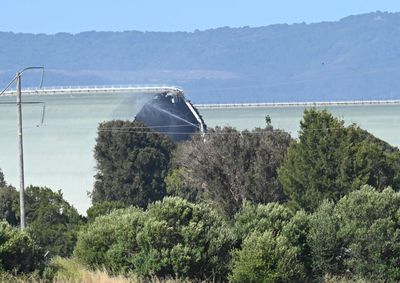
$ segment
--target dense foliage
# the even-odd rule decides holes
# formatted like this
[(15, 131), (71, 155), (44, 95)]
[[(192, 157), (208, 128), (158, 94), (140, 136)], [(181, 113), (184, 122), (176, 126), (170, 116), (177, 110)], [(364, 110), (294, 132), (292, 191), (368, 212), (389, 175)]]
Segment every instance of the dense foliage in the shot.
[[(264, 203), (276, 201), (283, 201), (285, 197), (277, 178), (277, 170), (285, 159), (288, 146), (292, 141), (288, 133), (278, 130), (274, 130), (270, 127), (241, 132), (229, 127), (222, 128), (218, 127), (210, 130), (205, 137), (198, 136), (179, 146), (174, 159), (178, 167), (183, 168), (175, 178), (179, 178), (183, 188), (181, 192), (188, 192), (188, 186), (199, 192), (200, 196), (195, 196), (211, 204), (231, 219), (239, 209), (245, 199), (258, 203)], [(177, 183), (168, 179), (171, 188)], [(189, 190), (188, 199), (194, 199)]]
[(283, 282), (302, 281), (306, 279), (308, 275), (309, 265), (309, 249), (306, 241), (308, 218), (303, 212), (293, 213), (287, 208), (277, 203), (270, 203), (266, 205), (254, 205), (246, 202), (241, 210), (235, 217), (235, 233), (240, 242), (242, 242), (241, 249), (237, 249), (233, 251), (233, 259), (232, 272), (230, 278), (232, 282)]
[(105, 202), (98, 203), (91, 206), (87, 211), (87, 221), (90, 222), (94, 221), (98, 216), (105, 215), (109, 214), (115, 210), (123, 208), (126, 206), (123, 202), (119, 201), (103, 201)]
[(253, 283), (260, 282), (300, 282), (304, 280), (305, 276), (303, 263), (299, 260), (300, 250), (298, 247), (291, 245), (288, 239), (282, 235), (276, 235), (267, 229), (264, 233), (255, 232), (245, 239), (241, 250), (238, 250), (233, 253), (233, 261), (232, 274), (230, 278), (232, 282), (249, 282)]
[[(74, 266), (81, 264), (90, 269), (104, 268), (115, 275), (138, 276), (145, 281), (151, 278), (178, 278), (196, 281), (269, 282), (335, 282), (358, 279), (362, 282), (400, 282), (400, 154), (398, 150), (354, 125), (347, 126), (329, 113), (313, 108), (305, 111), (298, 141), (292, 141), (287, 133), (273, 130), (268, 119), (266, 128), (240, 132), (230, 128), (211, 129), (209, 134), (175, 146), (166, 138), (127, 122), (115, 121), (100, 127), (96, 156), (100, 167), (92, 197), (100, 197), (87, 212), (88, 216), (86, 226), (75, 209), (64, 200), (61, 193), (38, 187), (28, 187), (26, 191), (28, 230), (22, 233), (4, 222), (0, 223), (0, 254), (0, 269), (16, 273), (30, 272), (39, 266), (43, 259), (37, 247), (41, 246), (52, 255), (69, 255), (73, 248)], [(0, 177), (0, 217), (15, 225), (19, 223), (18, 192)], [(50, 263), (43, 273), (35, 273), (46, 279), (53, 278), (58, 269)], [(173, 160), (170, 171), (170, 160), (173, 152)]]
[(132, 261), (131, 255), (138, 250), (138, 246), (136, 238), (138, 232), (142, 230), (144, 214), (139, 208), (128, 208), (126, 209), (116, 210), (108, 215), (100, 216), (90, 223), (83, 229), (79, 232), (78, 239), (74, 252), (74, 256), (84, 263), (92, 267), (105, 266), (109, 269), (115, 272), (126, 272), (134, 267)]
[(363, 184), (368, 184), (381, 190), (389, 185), (396, 189), (400, 189), (400, 154), (399, 150), (376, 138), (367, 132), (353, 125), (345, 127), (343, 121), (335, 118), (326, 110), (320, 111), (312, 108), (305, 111), (303, 119), (300, 124), (299, 140), (295, 142), (290, 146), (287, 159), (279, 171), (279, 179), (293, 206), (311, 211), (315, 210), (324, 199), (330, 199), (336, 202), (347, 193), (359, 189)]
[(150, 202), (162, 199), (166, 192), (165, 187), (164, 179), (168, 172), (169, 166), (170, 156), (174, 146), (171, 140), (165, 136), (159, 135), (147, 128), (143, 124), (138, 122), (122, 121), (113, 121), (99, 124), (97, 142), (95, 148), (95, 158), (97, 162), (97, 173), (94, 178), (96, 179), (92, 195), (92, 199), (94, 204), (106, 201), (118, 201), (123, 202), (126, 206), (135, 205), (141, 207), (146, 207)]
[(5, 187), (6, 185), (6, 183), (3, 172), (2, 171), (0, 167), (0, 187)]
[[(83, 220), (75, 208), (70, 205), (64, 198), (60, 191), (54, 193), (50, 188), (29, 186), (25, 191), (25, 199), (26, 221), (28, 228), (28, 232), (32, 238), (45, 252), (49, 252), (51, 256), (57, 255), (66, 256), (71, 255), (75, 244), (78, 228), (83, 224)], [(19, 194), (16, 189), (10, 186), (0, 188), (0, 217), (13, 226), (18, 226), (20, 221), (19, 202)]]
[(25, 192), (26, 221), (28, 225), (28, 231), (37, 244), (52, 256), (56, 255), (65, 256), (71, 255), (76, 242), (77, 232), (84, 221), (75, 208), (68, 203), (63, 197), (61, 191), (55, 192), (48, 188), (42, 187), (29, 186)]
[(4, 187), (0, 186), (0, 219), (6, 220), (11, 225), (15, 226), (19, 225), (19, 219), (20, 221), (19, 214), (20, 216), (19, 209), (19, 194), (14, 187), (5, 185)]
[(43, 260), (43, 256), (38, 246), (34, 242), (27, 232), (22, 232), (17, 228), (11, 226), (6, 222), (0, 222), (0, 269), (14, 273), (31, 272), (40, 266)]
[(125, 272), (132, 269), (140, 274), (167, 277), (196, 278), (200, 279), (213, 278), (220, 279), (224, 278), (228, 272), (229, 260), (229, 251), (233, 242), (233, 235), (227, 225), (213, 210), (202, 204), (193, 204), (179, 198), (164, 198), (164, 200), (150, 205), (146, 212), (135, 208), (123, 210), (118, 210), (106, 216), (100, 216), (84, 230), (80, 232), (78, 242), (74, 254), (82, 261), (92, 266), (104, 265), (116, 272)]
[(381, 192), (369, 186), (364, 186), (361, 190), (352, 192), (341, 199), (336, 205), (328, 201), (323, 202), (316, 212), (311, 215), (311, 227), (308, 239), (312, 253), (314, 276), (321, 276), (327, 273), (339, 275), (347, 271), (356, 276), (363, 276), (375, 280), (387, 280), (391, 282), (396, 282), (400, 280), (400, 221), (399, 217), (400, 209), (400, 194), (389, 188)]

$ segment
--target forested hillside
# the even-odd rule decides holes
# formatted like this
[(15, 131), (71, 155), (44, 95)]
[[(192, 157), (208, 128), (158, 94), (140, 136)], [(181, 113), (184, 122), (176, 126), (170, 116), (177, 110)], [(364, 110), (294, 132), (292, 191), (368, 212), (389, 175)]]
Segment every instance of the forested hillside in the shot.
[[(148, 84), (174, 84), (184, 88), (189, 98), (198, 103), (208, 102), (301, 101), (399, 98), (400, 52), (400, 13), (377, 13), (348, 17), (336, 22), (328, 22), (313, 24), (275, 25), (256, 28), (220, 28), (211, 30), (190, 32), (85, 32), (77, 34), (59, 33), (55, 35), (0, 33), (0, 84), (5, 85), (17, 69), (32, 65), (42, 65), (46, 67), (45, 85)], [(37, 85), (38, 79), (32, 74), (26, 74), (25, 85)]]

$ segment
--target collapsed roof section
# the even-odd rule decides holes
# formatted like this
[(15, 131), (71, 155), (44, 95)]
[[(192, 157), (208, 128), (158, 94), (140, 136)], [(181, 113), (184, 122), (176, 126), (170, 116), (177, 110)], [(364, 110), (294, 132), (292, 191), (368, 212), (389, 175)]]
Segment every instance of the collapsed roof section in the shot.
[(206, 132), (207, 127), (198, 111), (191, 102), (187, 100), (182, 92), (164, 92), (155, 95), (151, 100), (147, 102), (136, 116), (135, 120), (143, 123), (150, 128), (159, 133), (165, 134), (175, 141), (181, 141), (188, 140), (193, 134)]

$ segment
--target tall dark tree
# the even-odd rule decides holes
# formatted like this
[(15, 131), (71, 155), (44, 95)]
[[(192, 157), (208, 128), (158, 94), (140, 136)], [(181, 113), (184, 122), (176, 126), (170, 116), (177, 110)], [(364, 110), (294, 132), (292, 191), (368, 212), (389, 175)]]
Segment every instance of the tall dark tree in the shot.
[(19, 211), (18, 213), (19, 205), (19, 195), (15, 188), (7, 185), (4, 175), (0, 168), (0, 220), (6, 220), (10, 224), (14, 226), (18, 225), (19, 221)]
[(0, 187), (5, 187), (6, 185), (6, 183), (4, 175), (0, 167)]
[(50, 255), (70, 256), (76, 243), (77, 233), (81, 225), (84, 223), (82, 218), (74, 207), (69, 204), (63, 197), (61, 191), (54, 192), (50, 188), (30, 186), (26, 190), (25, 200), (26, 214), (26, 219), (28, 227), (28, 231), (34, 240), (46, 251), (50, 252)]
[(0, 185), (0, 219), (5, 220), (10, 224), (16, 227), (19, 223), (19, 195), (15, 188), (11, 186), (5, 186), (1, 187)]
[(122, 202), (126, 205), (135, 205), (141, 207), (146, 207), (150, 202), (161, 199), (165, 194), (165, 188), (164, 179), (168, 172), (169, 168), (171, 153), (174, 148), (174, 143), (167, 137), (156, 133), (139, 122), (121, 121), (112, 121), (99, 124), (97, 142), (95, 149), (95, 158), (97, 162), (97, 173), (94, 178), (96, 179), (92, 195), (92, 200), (94, 204), (106, 201), (118, 201)]
[(290, 146), (287, 159), (279, 172), (279, 179), (293, 206), (311, 211), (315, 210), (324, 199), (329, 199), (336, 201), (350, 191), (358, 189), (365, 184), (374, 186), (381, 190), (388, 186), (392, 186), (396, 189), (400, 189), (400, 155), (398, 149), (378, 139), (355, 125), (345, 127), (343, 121), (334, 117), (326, 110), (320, 111), (313, 108), (305, 110), (303, 119), (300, 123), (299, 139)]
[(244, 199), (259, 203), (264, 203), (284, 200), (284, 195), (281, 187), (277, 179), (277, 170), (281, 165), (286, 156), (287, 148), (292, 140), (289, 134), (278, 130), (274, 130), (270, 127), (241, 132), (229, 127), (221, 128), (209, 129), (205, 137), (199, 136), (181, 145), (177, 151), (174, 159), (177, 166), (184, 169), (180, 176), (185, 186), (190, 185), (194, 190), (198, 190), (202, 199), (213, 204), (230, 218), (239, 210)]
[[(25, 205), (26, 213), (27, 231), (35, 242), (42, 248), (51, 255), (70, 256), (76, 241), (77, 232), (84, 221), (75, 208), (66, 201), (60, 191), (55, 192), (48, 188), (29, 186), (25, 192)], [(14, 226), (18, 226), (20, 221), (19, 202), (19, 193), (11, 185), (0, 189), (0, 218), (5, 220), (10, 224)]]

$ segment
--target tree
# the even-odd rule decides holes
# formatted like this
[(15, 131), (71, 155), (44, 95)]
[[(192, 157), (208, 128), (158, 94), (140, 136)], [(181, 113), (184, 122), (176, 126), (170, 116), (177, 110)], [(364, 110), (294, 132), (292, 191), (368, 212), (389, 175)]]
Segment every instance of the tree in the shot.
[(67, 256), (71, 255), (76, 242), (77, 232), (84, 221), (75, 208), (65, 201), (61, 191), (55, 192), (48, 188), (44, 187), (38, 187), (30, 186), (26, 188), (25, 195), (26, 220), (28, 226), (27, 230), (36, 243), (53, 256), (58, 255), (63, 256)]
[(256, 129), (251, 132), (247, 131), (241, 132), (229, 127), (221, 128), (212, 129), (204, 136), (195, 137), (190, 141), (181, 144), (175, 152), (174, 162), (178, 168), (183, 168), (183, 185), (191, 185), (193, 191), (199, 191), (197, 198), (212, 204), (217, 209), (230, 218), (240, 209), (244, 200), (249, 200), (256, 203), (280, 202), (285, 199), (282, 189), (277, 179), (277, 170), (281, 165), (286, 156), (287, 149), (291, 141), (290, 135), (285, 132), (274, 130), (270, 127), (263, 129)]
[(112, 121), (99, 124), (97, 142), (95, 149), (95, 158), (97, 162), (97, 173), (95, 176), (95, 184), (92, 193), (92, 200), (94, 204), (106, 201), (118, 201), (123, 202), (126, 206), (133, 205), (141, 207), (146, 207), (150, 202), (161, 199), (165, 194), (165, 187), (164, 178), (168, 173), (171, 154), (174, 147), (173, 143), (168, 137), (157, 134), (139, 122), (121, 121)]
[(5, 187), (7, 185), (5, 179), (4, 175), (0, 167), (0, 188), (3, 187)]
[[(25, 206), (27, 227), (27, 231), (34, 241), (38, 245), (51, 255), (69, 256), (72, 252), (76, 241), (77, 232), (84, 221), (75, 208), (68, 203), (63, 197), (61, 191), (53, 192), (50, 188), (30, 186), (25, 189)], [(19, 193), (11, 185), (0, 189), (0, 217), (13, 226), (18, 226), (20, 221), (19, 200)]]
[(15, 226), (19, 225), (19, 218), (20, 220), (19, 213), (19, 194), (14, 187), (10, 186), (2, 186), (4, 187), (0, 187), (0, 219), (6, 220), (11, 225)]
[(314, 211), (325, 199), (330, 199), (336, 202), (349, 192), (360, 188), (361, 185), (368, 184), (375, 186), (380, 189), (390, 185), (400, 190), (400, 155), (397, 149), (371, 135), (353, 124), (345, 128), (343, 121), (335, 118), (326, 110), (320, 111), (312, 108), (305, 111), (303, 119), (300, 123), (299, 140), (293, 143), (289, 148), (287, 158), (283, 165), (279, 170), (279, 179), (289, 199), (292, 206), (310, 211)]
[(169, 174), (165, 179), (166, 189), (168, 196), (175, 196), (183, 198), (191, 202), (200, 202), (202, 199), (202, 191), (200, 187), (196, 187), (192, 181), (191, 177), (187, 170), (182, 167), (178, 167), (171, 170)]

